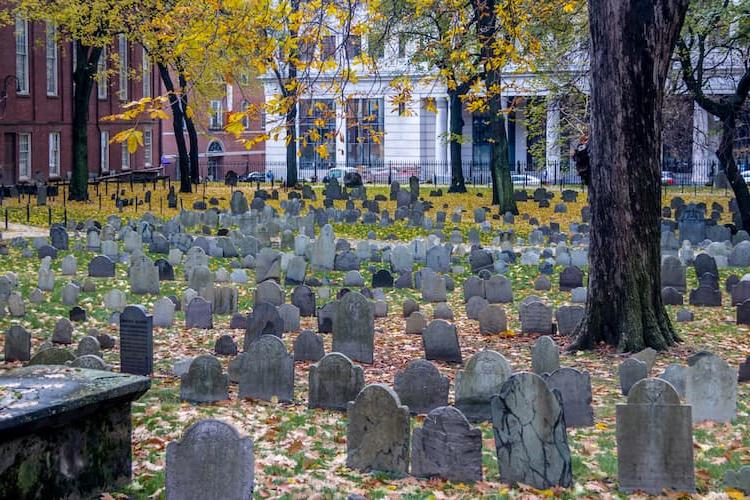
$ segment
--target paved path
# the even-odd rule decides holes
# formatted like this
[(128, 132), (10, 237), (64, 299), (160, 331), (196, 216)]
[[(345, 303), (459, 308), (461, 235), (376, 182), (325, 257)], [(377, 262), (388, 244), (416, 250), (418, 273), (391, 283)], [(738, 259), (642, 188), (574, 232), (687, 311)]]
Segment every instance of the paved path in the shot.
[(49, 236), (49, 230), (44, 228), (22, 224), (13, 223), (9, 223), (7, 231), (4, 227), (4, 225), (0, 224), (0, 232), (2, 235), (2, 239), (9, 240), (17, 236), (30, 237)]

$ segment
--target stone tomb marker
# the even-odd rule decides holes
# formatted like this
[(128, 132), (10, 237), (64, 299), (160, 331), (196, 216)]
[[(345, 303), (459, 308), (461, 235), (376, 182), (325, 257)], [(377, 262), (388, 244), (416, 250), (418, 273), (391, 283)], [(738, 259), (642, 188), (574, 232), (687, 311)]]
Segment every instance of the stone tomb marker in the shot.
[(409, 469), (409, 456), (410, 426), (409, 409), (401, 404), (398, 395), (390, 388), (381, 384), (372, 384), (366, 386), (357, 396), (355, 400), (347, 404), (347, 466), (353, 469), (368, 471), (373, 470), (406, 475)]
[(455, 383), (455, 405), (471, 422), (491, 420), (490, 400), (493, 395), (498, 394), (502, 386), (512, 374), (512, 369), (506, 358), (496, 351), (484, 350), (477, 353), (470, 358), (464, 370), (458, 371)]
[(335, 314), (333, 320), (333, 351), (342, 353), (354, 361), (358, 361), (369, 364), (373, 363), (374, 335), (374, 314), (373, 305), (362, 294), (353, 291), (348, 293), (337, 302)]
[(14, 361), (29, 361), (31, 358), (31, 336), (26, 329), (21, 326), (16, 324), (11, 326), (7, 331), (5, 335), (4, 350), (4, 358), (6, 363)]
[(458, 334), (455, 325), (441, 319), (436, 319), (431, 321), (423, 331), (422, 335), (423, 347), (426, 360), (436, 360), (454, 363), (462, 363), (462, 357), (458, 339)]
[(325, 355), (324, 344), (322, 337), (311, 330), (305, 330), (298, 335), (293, 344), (294, 356), (294, 361), (319, 361)]
[(412, 436), (412, 475), (419, 477), (439, 477), (455, 482), (473, 482), (482, 480), (482, 439), (480, 430), (471, 427), (465, 416), (456, 407), (445, 406), (434, 409), (427, 415), (423, 427), (414, 429)]
[(618, 372), (621, 389), (623, 395), (628, 395), (633, 385), (643, 379), (648, 377), (648, 365), (639, 359), (634, 357), (631, 357), (624, 360), (618, 367)]
[(197, 357), (191, 362), (187, 373), (181, 376), (180, 395), (180, 400), (198, 403), (209, 403), (229, 399), (228, 392), (228, 376), (224, 373), (220, 362), (215, 357), (205, 354)]
[(139, 375), (150, 375), (153, 371), (153, 318), (142, 305), (128, 305), (119, 316), (121, 372)]
[(422, 359), (417, 359), (409, 362), (404, 369), (398, 371), (395, 376), (394, 389), (399, 396), (401, 402), (407, 406), (412, 414), (425, 414), (439, 407), (448, 405), (448, 399), (450, 382), (448, 378), (441, 375), (437, 367), (429, 361)]
[(562, 402), (559, 392), (550, 390), (544, 380), (538, 375), (526, 371), (512, 376), (503, 384), (499, 394), (493, 396), (491, 400), (491, 409), (500, 478), (502, 482), (514, 485), (519, 482), (540, 489), (545, 489), (558, 486), (566, 488), (572, 484), (572, 469), (570, 451), (568, 446)]
[(294, 373), (294, 363), (293, 358), (287, 351), (281, 339), (273, 335), (262, 335), (258, 340), (246, 346), (246, 360), (244, 368), (239, 378), (239, 397), (270, 401), (275, 398), (279, 401), (286, 402), (292, 401), (293, 397)]
[(533, 300), (526, 303), (522, 303), (520, 307), (520, 316), (522, 331), (523, 334), (530, 333), (540, 333), (546, 335), (552, 334), (552, 308), (537, 300)]
[(253, 441), (248, 437), (241, 437), (235, 428), (219, 420), (207, 419), (192, 425), (184, 434), (180, 442), (174, 441), (167, 444), (165, 478), (167, 500), (203, 500), (209, 498), (219, 498), (229, 500), (251, 500), (254, 483), (254, 466)]
[(581, 372), (573, 368), (563, 367), (543, 376), (549, 388), (558, 390), (561, 394), (566, 426), (570, 427), (586, 427), (594, 425), (594, 415), (592, 405), (592, 390), (589, 372)]
[(185, 324), (186, 328), (194, 328), (211, 329), (213, 328), (212, 307), (212, 303), (201, 297), (196, 295), (188, 304), (185, 311)]
[(308, 408), (321, 408), (337, 410), (346, 410), (348, 402), (355, 399), (364, 386), (364, 373), (361, 367), (353, 364), (349, 358), (339, 352), (333, 352), (326, 355), (317, 364), (310, 366), (309, 377), (309, 385)]
[(672, 385), (661, 379), (647, 378), (636, 383), (630, 391), (627, 404), (617, 404), (616, 409), (618, 462), (618, 476), (620, 491), (629, 492), (639, 490), (658, 495), (665, 489), (687, 492), (695, 492), (691, 406), (681, 405), (678, 394)]

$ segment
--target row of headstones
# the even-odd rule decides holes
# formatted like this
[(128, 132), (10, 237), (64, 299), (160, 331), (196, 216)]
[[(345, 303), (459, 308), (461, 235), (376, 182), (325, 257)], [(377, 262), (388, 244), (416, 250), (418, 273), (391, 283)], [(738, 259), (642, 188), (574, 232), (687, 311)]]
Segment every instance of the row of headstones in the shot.
[[(380, 471), (426, 478), (436, 477), (458, 482), (482, 481), (482, 431), (473, 427), (457, 407), (441, 406), (429, 411), (422, 427), (411, 430), (410, 411), (391, 388), (380, 384), (371, 384), (363, 388), (347, 406), (347, 467), (364, 471)], [(643, 491), (659, 495), (665, 490), (695, 492), (691, 406), (681, 404), (676, 390), (665, 380), (649, 378), (639, 381), (633, 388), (626, 404), (617, 404), (617, 444), (619, 489), (625, 492)], [(535, 373), (519, 373), (509, 377), (491, 399), (490, 406), (500, 480), (511, 485), (521, 483), (540, 489), (571, 486), (573, 480), (572, 464), (560, 394)], [(216, 420), (204, 420), (191, 426), (180, 441), (167, 444), (166, 493), (169, 499), (250, 497), (254, 484), (254, 460), (252, 439), (242, 437), (232, 426)], [(746, 467), (726, 474), (725, 485), (750, 493), (746, 475), (750, 472)]]

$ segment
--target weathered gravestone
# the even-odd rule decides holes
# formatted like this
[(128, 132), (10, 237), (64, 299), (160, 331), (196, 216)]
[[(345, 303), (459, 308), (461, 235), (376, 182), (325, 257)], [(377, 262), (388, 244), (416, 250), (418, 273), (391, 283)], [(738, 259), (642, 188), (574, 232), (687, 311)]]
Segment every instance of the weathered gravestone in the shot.
[[(508, 328), (506, 315), (504, 310), (499, 304), (489, 304), (481, 309), (478, 315), (480, 333), (484, 335), (490, 335), (505, 332)], [(476, 300), (485, 300), (475, 297)]]
[(540, 376), (527, 372), (511, 375), (503, 385), (499, 393), (491, 398), (492, 421), (501, 481), (511, 484), (523, 483), (540, 489), (571, 486), (572, 481), (572, 467), (560, 392), (551, 390)]
[(491, 420), (490, 400), (493, 395), (498, 394), (502, 386), (512, 374), (512, 370), (506, 358), (497, 352), (489, 350), (483, 350), (472, 356), (463, 370), (457, 372), (455, 385), (455, 405), (471, 422)]
[(254, 486), (254, 465), (253, 442), (249, 437), (241, 437), (234, 427), (219, 420), (207, 419), (196, 423), (186, 430), (180, 442), (174, 441), (167, 444), (165, 481), (167, 500), (202, 500), (210, 498), (233, 500), (251, 500)]
[(703, 241), (706, 236), (706, 223), (704, 211), (695, 205), (691, 204), (681, 210), (678, 222), (680, 237), (680, 241), (688, 240), (693, 244), (697, 244)]
[(422, 337), (424, 353), (427, 360), (436, 360), (454, 363), (462, 363), (462, 357), (458, 339), (458, 333), (456, 327), (452, 324), (440, 319), (436, 319), (431, 321), (423, 331)]
[(616, 405), (618, 472), (619, 489), (628, 493), (640, 490), (657, 495), (666, 489), (687, 492), (695, 492), (691, 411), (690, 405), (681, 405), (679, 396), (670, 384), (660, 379), (648, 378), (640, 381), (631, 388), (627, 404)]
[(374, 335), (374, 317), (373, 304), (358, 292), (349, 292), (336, 304), (336, 311), (333, 321), (333, 351), (342, 353), (353, 360), (369, 364), (373, 363)]
[(139, 375), (150, 375), (153, 370), (153, 318), (142, 305), (128, 305), (119, 316), (120, 344), (121, 372)]
[(364, 373), (361, 367), (353, 364), (349, 358), (339, 352), (333, 352), (324, 356), (317, 364), (310, 367), (309, 376), (308, 408), (321, 408), (337, 410), (346, 410), (348, 402), (355, 399), (364, 386)]
[(436, 366), (429, 361), (422, 359), (418, 359), (410, 361), (403, 370), (399, 370), (395, 375), (394, 388), (402, 403), (407, 406), (412, 414), (426, 414), (434, 409), (448, 404), (449, 387), (450, 383), (447, 377), (442, 376)]
[(302, 317), (310, 317), (316, 315), (316, 300), (315, 295), (311, 288), (306, 285), (300, 285), (295, 287), (291, 295), (291, 303), (299, 309), (300, 315)]
[(149, 389), (149, 378), (108, 372), (48, 366), (30, 366), (0, 374), (0, 388), (13, 390), (14, 396), (4, 399), (0, 427), (0, 448), (4, 462), (0, 468), (0, 490), (4, 499), (42, 498), (98, 498), (103, 491), (111, 491), (130, 481), (132, 472), (131, 401), (136, 400)]
[(464, 415), (457, 408), (444, 406), (435, 409), (429, 413), (425, 419), (423, 427), (414, 429), (412, 437), (412, 475), (419, 477), (436, 477), (455, 482), (473, 482), (482, 480), (482, 438), (480, 429), (472, 428)]
[(13, 325), (6, 331), (4, 345), (4, 358), (6, 363), (14, 361), (29, 361), (31, 358), (31, 335), (21, 325)]
[(273, 335), (262, 335), (259, 339), (246, 346), (246, 355), (247, 361), (244, 368), (239, 377), (239, 397), (270, 401), (275, 400), (283, 402), (293, 401), (294, 371), (294, 359), (287, 351), (281, 339)]
[(408, 334), (419, 334), (421, 335), (427, 325), (427, 321), (424, 314), (420, 311), (414, 311), (407, 319), (406, 323), (405, 332)]
[(573, 368), (563, 367), (543, 376), (550, 390), (557, 389), (560, 393), (567, 427), (586, 427), (594, 425), (594, 415), (592, 405), (592, 390), (589, 372), (581, 372)]
[(228, 377), (223, 371), (221, 364), (214, 356), (204, 354), (197, 357), (191, 362), (188, 372), (181, 377), (180, 392), (180, 400), (198, 403), (210, 403), (228, 399)]
[(694, 306), (715, 307), (720, 307), (722, 304), (721, 290), (707, 285), (702, 285), (689, 293), (689, 304)]
[(325, 355), (324, 344), (322, 337), (311, 330), (305, 330), (298, 335), (293, 344), (294, 356), (294, 361), (319, 361)]
[(562, 335), (571, 335), (584, 317), (585, 311), (584, 307), (580, 306), (562, 306), (556, 309), (555, 314), (558, 332)]
[(115, 264), (109, 257), (102, 255), (97, 255), (88, 263), (88, 275), (91, 277), (115, 277)]
[(263, 335), (273, 335), (281, 338), (284, 331), (284, 323), (276, 307), (272, 304), (264, 302), (257, 303), (251, 313), (247, 316), (244, 340), (244, 350), (247, 351), (250, 345)]
[(53, 347), (48, 348), (44, 348), (32, 356), (28, 363), (29, 366), (38, 365), (64, 365), (74, 360), (76, 356), (68, 350), (63, 348)]
[(154, 304), (153, 319), (153, 326), (158, 327), (164, 327), (166, 328), (171, 327), (174, 321), (175, 309), (175, 304), (167, 297), (163, 297)]
[(545, 335), (539, 338), (534, 344), (531, 349), (532, 353), (532, 368), (533, 372), (539, 375), (546, 373), (551, 373), (560, 368), (559, 352), (559, 348), (551, 337)]
[(662, 260), (661, 267), (661, 287), (671, 287), (683, 294), (686, 290), (686, 276), (685, 269), (680, 259), (674, 256), (667, 256)]
[(493, 276), (484, 282), (484, 295), (489, 303), (508, 303), (513, 302), (513, 294), (510, 280), (503, 276)]
[(196, 296), (189, 302), (185, 310), (185, 324), (186, 328), (192, 328), (213, 329), (212, 303), (202, 297)]
[(583, 272), (577, 267), (572, 266), (564, 269), (561, 273), (559, 279), (559, 289), (562, 291), (569, 291), (575, 288), (582, 287), (583, 285)]
[(628, 395), (633, 385), (643, 379), (648, 377), (648, 367), (646, 363), (634, 357), (631, 357), (624, 360), (618, 367), (618, 372), (621, 390), (623, 395)]
[(406, 475), (409, 469), (409, 455), (410, 427), (409, 408), (401, 405), (398, 395), (390, 388), (381, 384), (372, 384), (367, 386), (360, 392), (355, 400), (348, 403), (347, 410), (347, 467), (365, 471), (373, 470)]
[(552, 332), (552, 308), (537, 300), (532, 300), (521, 304), (520, 309), (520, 316), (522, 333), (538, 333), (548, 335)]

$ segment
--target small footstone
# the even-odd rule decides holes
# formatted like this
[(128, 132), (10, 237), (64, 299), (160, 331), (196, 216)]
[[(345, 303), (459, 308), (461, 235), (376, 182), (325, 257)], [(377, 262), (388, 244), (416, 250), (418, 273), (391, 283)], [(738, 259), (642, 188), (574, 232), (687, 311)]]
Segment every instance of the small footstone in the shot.
[(216, 340), (214, 350), (217, 355), (228, 356), (233, 356), (237, 355), (238, 347), (231, 335), (225, 334), (222, 335)]

